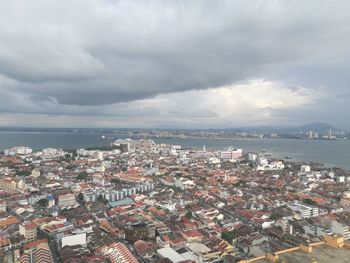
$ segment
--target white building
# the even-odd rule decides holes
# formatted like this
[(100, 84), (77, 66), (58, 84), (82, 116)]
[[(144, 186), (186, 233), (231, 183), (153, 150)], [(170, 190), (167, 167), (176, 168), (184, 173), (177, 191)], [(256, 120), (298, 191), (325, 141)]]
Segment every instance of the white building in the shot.
[(0, 211), (6, 212), (6, 201), (2, 200), (0, 200)]
[(227, 151), (220, 151), (219, 150), (218, 155), (221, 160), (233, 160), (238, 159), (242, 157), (243, 153), (242, 149), (232, 148), (234, 147), (229, 147)]
[(46, 149), (42, 149), (42, 154), (43, 152), (44, 157), (51, 157), (62, 156), (66, 153), (61, 149), (49, 148), (44, 148)]
[(84, 149), (80, 149), (76, 151), (79, 156), (86, 156), (90, 155), (90, 151)]
[(165, 248), (158, 249), (157, 252), (158, 256), (162, 258), (167, 258), (173, 263), (177, 263), (183, 261), (185, 261), (185, 258), (180, 255), (177, 251), (172, 248), (168, 247), (163, 247)]
[(93, 155), (94, 157), (95, 158), (100, 161), (103, 161), (104, 157), (104, 155), (102, 151), (96, 151), (96, 153), (95, 151)]
[(293, 204), (289, 204), (288, 206), (291, 210), (299, 212), (302, 218), (308, 218), (315, 217), (319, 216), (319, 209), (316, 207), (306, 205), (298, 203), (291, 203)]
[(66, 194), (64, 195), (59, 195), (58, 198), (58, 204), (61, 209), (65, 209), (64, 208), (68, 209), (76, 207), (80, 206), (78, 205), (80, 204), (76, 201), (75, 196), (74, 194)]
[(258, 165), (257, 170), (260, 171), (264, 171), (271, 170), (269, 171), (273, 170), (271, 171), (279, 170), (283, 170), (285, 167), (284, 163), (281, 161), (273, 161), (273, 162), (265, 164), (262, 164)]
[(301, 165), (300, 169), (300, 173), (304, 174), (307, 173), (311, 172), (311, 167), (308, 165)]
[(345, 176), (339, 176), (337, 177), (336, 178), (336, 182), (338, 183), (342, 183), (346, 181)]
[(248, 156), (248, 160), (254, 162), (257, 160), (258, 156), (257, 154), (253, 153), (249, 153)]
[(10, 149), (5, 149), (4, 152), (5, 155), (15, 156), (16, 155), (26, 155), (32, 153), (33, 150), (31, 148), (23, 146), (18, 146), (20, 147), (14, 147)]
[(331, 226), (331, 230), (334, 234), (338, 234), (343, 236), (344, 238), (344, 240), (350, 240), (350, 234), (349, 225), (347, 224), (341, 223), (337, 221), (333, 220), (332, 219)]
[(40, 169), (36, 168), (34, 169), (33, 169), (31, 173), (31, 177), (37, 178), (40, 177), (41, 174)]
[(77, 234), (66, 235), (61, 238), (61, 248), (65, 247), (66, 246), (72, 246), (79, 245), (83, 246), (87, 244), (86, 232)]
[(208, 162), (211, 164), (219, 164), (220, 163), (220, 159), (219, 158), (211, 157), (208, 159)]
[(100, 195), (105, 199), (111, 202), (113, 202), (124, 199), (129, 196), (136, 194), (153, 191), (154, 189), (154, 184), (152, 183), (144, 183), (130, 188), (119, 190), (102, 189), (98, 189), (90, 190), (83, 192), (83, 197), (84, 201), (89, 202), (95, 202), (99, 199), (98, 198)]

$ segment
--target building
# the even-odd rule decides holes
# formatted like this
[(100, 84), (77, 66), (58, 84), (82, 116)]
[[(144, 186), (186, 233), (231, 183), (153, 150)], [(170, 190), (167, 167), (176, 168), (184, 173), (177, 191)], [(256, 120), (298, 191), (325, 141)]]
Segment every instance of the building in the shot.
[(299, 212), (301, 217), (304, 218), (308, 218), (315, 217), (319, 216), (319, 209), (316, 207), (306, 205), (298, 203), (291, 203), (293, 204), (289, 204), (288, 206), (291, 210)]
[(209, 263), (213, 262), (218, 261), (221, 259), (222, 252), (219, 250), (215, 249), (213, 250), (210, 248), (201, 243), (195, 242), (187, 245), (187, 248), (191, 250), (198, 258), (198, 262), (204, 263), (208, 262)]
[(55, 200), (53, 195), (52, 194), (49, 194), (47, 195), (48, 203), (47, 207), (49, 208), (52, 208), (55, 204)]
[(25, 182), (22, 180), (17, 178), (11, 177), (4, 177), (0, 179), (0, 189), (4, 190), (6, 192), (13, 192), (18, 190), (19, 189), (23, 189), (25, 186)]
[(283, 162), (284, 161), (272, 161), (271, 163), (267, 163), (267, 161), (263, 163), (262, 164), (260, 159), (260, 162), (261, 164), (257, 166), (257, 170), (260, 171), (271, 171), (282, 170), (286, 167), (285, 166)]
[(9, 216), (5, 218), (1, 218), (0, 221), (0, 230), (3, 229), (4, 229), (12, 225), (16, 225), (20, 223), (20, 222), (17, 217), (10, 215), (12, 216)]
[(117, 242), (119, 243), (113, 243), (109, 246), (104, 246), (98, 249), (102, 255), (103, 255), (112, 263), (138, 263), (138, 261), (124, 244)]
[(42, 239), (40, 240), (34, 241), (29, 243), (24, 246), (24, 252), (23, 254), (20, 258), (20, 263), (52, 263), (54, 262), (52, 256), (48, 243), (47, 239)]
[(36, 178), (40, 177), (41, 174), (40, 169), (36, 168), (34, 169), (33, 169), (31, 173), (31, 177)]
[(37, 226), (33, 223), (29, 222), (25, 222), (19, 225), (19, 232), (21, 235), (25, 237), (26, 244), (27, 243), (37, 240)]
[(34, 151), (31, 148), (23, 146), (18, 146), (20, 147), (12, 147), (14, 148), (4, 150), (4, 154), (7, 155), (13, 156), (18, 155), (26, 155), (31, 153)]
[(257, 161), (258, 157), (259, 156), (255, 153), (249, 153), (248, 156), (248, 160), (253, 162)]
[(344, 223), (339, 222), (334, 220), (332, 220), (331, 225), (331, 232), (335, 234), (338, 234), (344, 237), (344, 240), (350, 240), (350, 234), (349, 225)]
[(10, 149), (5, 149), (4, 152), (5, 155), (13, 156), (18, 155), (26, 155), (32, 153), (32, 149), (28, 147), (22, 146), (18, 146), (20, 147), (14, 147)]
[(344, 191), (340, 201), (340, 205), (349, 206), (350, 206), (350, 191), (345, 191), (345, 193)]
[(49, 157), (62, 156), (64, 155), (64, 151), (62, 149), (48, 148), (44, 148), (46, 149), (42, 149), (42, 152), (45, 157)]
[(131, 152), (130, 151), (131, 149), (135, 142), (130, 139), (118, 139), (113, 142), (113, 146), (117, 149), (119, 149), (121, 153)]
[(154, 239), (156, 236), (156, 225), (152, 222), (151, 222), (147, 224), (148, 230), (148, 238), (150, 239)]
[(347, 180), (345, 180), (345, 176), (337, 176), (336, 178), (336, 182), (339, 183), (343, 183)]
[(55, 221), (55, 222), (48, 224), (46, 224), (40, 227), (41, 231), (46, 234), (50, 238), (55, 236), (58, 234), (66, 232), (64, 231), (69, 231), (74, 229), (74, 225), (72, 223), (68, 222), (64, 221), (66, 222)]
[(307, 173), (311, 172), (311, 169), (309, 165), (301, 165), (300, 169), (300, 173), (304, 174)]
[(62, 248), (66, 246), (74, 246), (78, 245), (83, 246), (87, 244), (87, 239), (85, 231), (84, 233), (72, 234), (65, 235), (60, 239), (61, 247)]
[(126, 229), (125, 232), (125, 238), (129, 241), (134, 242), (141, 239), (141, 240), (145, 240), (148, 239), (149, 235), (149, 229), (147, 225), (142, 223), (142, 224), (133, 225)]
[(222, 151), (218, 152), (218, 155), (220, 159), (225, 161), (226, 160), (233, 160), (238, 159), (242, 157), (243, 153), (242, 149), (238, 149), (231, 147), (229, 147), (227, 151)]
[(324, 241), (320, 242), (310, 243), (302, 243), (297, 246), (273, 252), (268, 252), (261, 256), (254, 258), (246, 259), (237, 262), (242, 263), (248, 263), (283, 262), (290, 262), (317, 263), (317, 262), (321, 263), (326, 262), (338, 263), (349, 262), (349, 254), (348, 245), (344, 243), (344, 239), (336, 235), (324, 235)]
[(0, 200), (0, 211), (1, 211), (5, 212), (6, 210), (6, 201), (2, 200)]
[(39, 194), (35, 195), (31, 195), (29, 198), (29, 204), (32, 205), (36, 204), (36, 203), (42, 199), (46, 199), (47, 197), (47, 195), (45, 194)]
[(170, 260), (170, 262), (175, 263), (181, 262), (186, 260), (185, 259), (185, 258), (175, 250), (172, 248), (168, 247), (164, 247), (164, 248), (159, 249), (158, 248), (157, 253), (160, 258), (166, 258)]
[(139, 240), (134, 243), (134, 246), (138, 254), (139, 255), (143, 258), (145, 259), (152, 258), (152, 257), (154, 254), (154, 252), (155, 246), (151, 243), (140, 240)]
[(130, 188), (119, 190), (102, 189), (98, 189), (86, 191), (83, 193), (83, 197), (84, 201), (89, 202), (95, 202), (97, 201), (99, 196), (101, 196), (105, 199), (111, 202), (113, 202), (121, 200), (126, 198), (129, 196), (136, 194), (152, 191), (154, 188), (154, 184), (152, 183), (143, 183)]
[(94, 157), (95, 158), (100, 161), (103, 161), (104, 157), (104, 155), (102, 151), (95, 151), (93, 155)]
[(66, 194), (64, 195), (60, 195), (58, 198), (58, 204), (61, 209), (67, 209), (77, 207), (79, 206), (79, 204), (76, 200), (75, 198), (75, 194)]

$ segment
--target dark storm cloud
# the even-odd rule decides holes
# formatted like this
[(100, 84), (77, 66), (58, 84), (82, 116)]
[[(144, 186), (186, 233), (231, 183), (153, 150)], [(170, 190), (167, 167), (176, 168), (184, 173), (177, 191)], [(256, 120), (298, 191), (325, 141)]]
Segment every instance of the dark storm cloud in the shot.
[[(184, 1), (138, 0), (132, 1), (72, 0), (55, 0), (13, 1), (2, 1), (0, 13), (0, 94), (1, 110), (20, 112), (79, 114), (85, 112), (106, 115), (102, 106), (151, 98), (158, 95), (197, 89), (206, 89), (256, 79), (269, 79), (284, 82), (289, 86), (331, 87), (335, 94), (346, 93), (347, 72), (349, 67), (350, 25), (350, 4), (346, 1), (279, 1), (275, 0), (267, 1), (216, 1), (202, 0)], [(18, 107), (5, 107), (9, 103), (4, 99), (16, 98), (20, 103)], [(95, 109), (85, 108), (95, 105)]]
[[(309, 2), (306, 7), (302, 1), (272, 1), (265, 3), (258, 1), (218, 2), (214, 5), (212, 1), (72, 1), (35, 1), (30, 3), (26, 1), (7, 1), (1, 10), (2, 16), (1, 31), (3, 40), (0, 45), (0, 70), (2, 74), (21, 82), (33, 83), (25, 86), (25, 91), (41, 95), (54, 96), (61, 104), (101, 104), (119, 102), (147, 97), (161, 93), (218, 86), (253, 77), (258, 77), (262, 68), (278, 66), (297, 60), (303, 60), (305, 56), (311, 59), (323, 51), (326, 45), (333, 44), (337, 47), (337, 42), (326, 38), (345, 25), (340, 24), (344, 18), (330, 9), (335, 8), (340, 9), (333, 1), (322, 5), (317, 1)], [(53, 8), (46, 2), (51, 2)]]

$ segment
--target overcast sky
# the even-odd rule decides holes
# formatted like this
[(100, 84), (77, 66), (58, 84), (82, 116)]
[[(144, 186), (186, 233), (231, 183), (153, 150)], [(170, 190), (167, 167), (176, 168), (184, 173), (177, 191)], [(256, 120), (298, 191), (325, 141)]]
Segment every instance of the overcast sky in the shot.
[(341, 128), (350, 129), (350, 17), (350, 1), (324, 0), (271, 0), (265, 1), (165, 0), (154, 1), (142, 0), (2, 0), (0, 10), (0, 126), (41, 127), (78, 127), (215, 128), (262, 125), (295, 125), (318, 121), (327, 122)]

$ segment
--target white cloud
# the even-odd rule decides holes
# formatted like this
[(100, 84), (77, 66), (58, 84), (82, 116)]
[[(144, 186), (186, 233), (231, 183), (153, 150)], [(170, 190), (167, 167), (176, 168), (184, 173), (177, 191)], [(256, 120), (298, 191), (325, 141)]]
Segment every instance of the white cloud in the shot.
[[(282, 123), (286, 121), (281, 112), (290, 109), (299, 109), (315, 103), (320, 99), (327, 97), (325, 90), (321, 88), (315, 89), (303, 87), (287, 87), (278, 81), (267, 81), (259, 79), (239, 84), (234, 84), (221, 87), (210, 88), (206, 90), (195, 90), (157, 95), (153, 98), (102, 106), (81, 106), (59, 105), (56, 100), (46, 101), (37, 101), (22, 97), (12, 106), (13, 112), (20, 114), (29, 113), (38, 114), (38, 120), (43, 121), (42, 113), (45, 112), (51, 115), (52, 120), (60, 120), (60, 124), (68, 125), (74, 123), (80, 127), (86, 121), (90, 125), (96, 126), (135, 127), (201, 127), (205, 128), (212, 127), (225, 127), (258, 124), (269, 124)], [(88, 118), (95, 121), (89, 123)]]
[(223, 127), (229, 123), (236, 125), (246, 125), (253, 122), (263, 124), (279, 121), (283, 121), (283, 117), (278, 113), (282, 110), (305, 107), (316, 102), (318, 100), (326, 97), (326, 91), (320, 88), (316, 89), (301, 87), (286, 87), (281, 82), (258, 80), (252, 80), (243, 84), (230, 85), (202, 90), (196, 90), (159, 95), (152, 99), (147, 99), (119, 105), (114, 108), (110, 107), (110, 110), (123, 113), (128, 116), (135, 115), (144, 115), (146, 119), (152, 117), (166, 122), (186, 120), (193, 123), (208, 125), (219, 125)]

